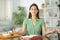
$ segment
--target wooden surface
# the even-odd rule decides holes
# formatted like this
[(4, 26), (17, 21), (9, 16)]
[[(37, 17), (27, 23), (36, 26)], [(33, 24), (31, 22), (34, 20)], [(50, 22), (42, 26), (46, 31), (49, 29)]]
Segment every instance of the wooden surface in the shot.
[(0, 34), (0, 39), (4, 40), (8, 39), (19, 38), (21, 36), (17, 34), (13, 35), (3, 35), (5, 36), (1, 35)]

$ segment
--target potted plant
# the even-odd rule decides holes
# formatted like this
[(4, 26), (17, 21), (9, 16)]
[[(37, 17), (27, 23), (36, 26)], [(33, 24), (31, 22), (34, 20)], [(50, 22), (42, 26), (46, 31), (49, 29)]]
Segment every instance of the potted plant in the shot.
[(23, 22), (23, 21), (26, 16), (25, 8), (21, 6), (19, 6), (18, 9), (19, 13), (17, 12), (13, 12), (13, 19), (12, 17), (14, 25), (20, 25), (21, 26)]

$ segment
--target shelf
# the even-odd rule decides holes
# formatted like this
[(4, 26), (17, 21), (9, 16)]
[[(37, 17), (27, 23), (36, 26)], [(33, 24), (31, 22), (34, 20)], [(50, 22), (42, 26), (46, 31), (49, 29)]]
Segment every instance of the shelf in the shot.
[(48, 8), (40, 8), (43, 9), (60, 9), (57, 7), (50, 7)]
[[(49, 19), (57, 19), (59, 18), (51, 17), (46, 17)], [(39, 17), (42, 18), (47, 18), (45, 17)]]

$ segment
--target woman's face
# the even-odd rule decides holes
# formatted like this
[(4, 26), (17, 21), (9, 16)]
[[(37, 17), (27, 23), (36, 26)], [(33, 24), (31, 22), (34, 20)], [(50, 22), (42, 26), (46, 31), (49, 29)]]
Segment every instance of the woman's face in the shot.
[(36, 16), (36, 15), (38, 11), (36, 7), (37, 6), (32, 6), (29, 11), (32, 15), (32, 16)]

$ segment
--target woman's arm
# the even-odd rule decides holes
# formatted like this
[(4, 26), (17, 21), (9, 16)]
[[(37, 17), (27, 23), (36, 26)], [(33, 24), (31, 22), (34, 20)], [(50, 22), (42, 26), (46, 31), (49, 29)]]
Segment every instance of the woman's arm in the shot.
[(14, 29), (12, 30), (12, 34), (17, 34), (24, 35), (26, 32), (26, 28), (23, 24), (21, 31), (19, 32), (18, 32)]
[(22, 35), (24, 35), (26, 32), (26, 28), (23, 24), (22, 29), (20, 33)]
[(46, 27), (44, 25), (42, 28), (42, 33), (45, 35), (51, 34), (57, 32), (57, 30), (55, 29), (52, 30), (47, 32)]
[(26, 18), (23, 22), (22, 26), (22, 30), (19, 32), (16, 31), (15, 33), (23, 35), (27, 32), (26, 31), (27, 20)]

